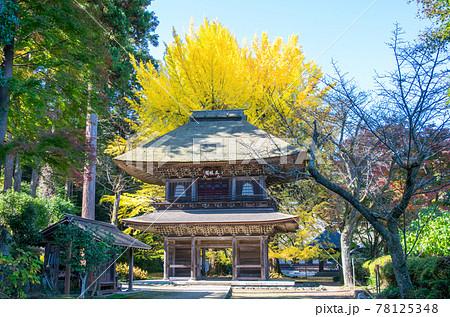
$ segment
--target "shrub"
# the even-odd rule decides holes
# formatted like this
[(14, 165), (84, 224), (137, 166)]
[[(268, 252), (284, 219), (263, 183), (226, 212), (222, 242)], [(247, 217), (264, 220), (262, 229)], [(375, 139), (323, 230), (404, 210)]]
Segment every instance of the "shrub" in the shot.
[[(415, 290), (417, 298), (450, 298), (450, 256), (442, 257), (412, 258), (407, 261), (407, 265), (411, 280)], [(384, 284), (389, 286), (381, 295), (390, 298), (395, 298), (396, 291), (396, 282), (390, 256), (385, 256), (372, 261), (368, 261), (362, 265), (369, 269), (370, 275), (370, 281), (373, 285), (375, 281), (375, 274), (374, 270), (375, 264), (379, 264), (381, 279)]]
[[(34, 198), (25, 193), (17, 193), (9, 190), (7, 193), (0, 195), (0, 231), (0, 235), (6, 236), (6, 231), (11, 238), (8, 242), (13, 245), (14, 249), (25, 249), (29, 246), (40, 242), (41, 236), (39, 231), (45, 228), (51, 224), (61, 219), (64, 213), (72, 213), (76, 212), (74, 205), (66, 200), (59, 198), (46, 199), (42, 198)], [(0, 241), (4, 240), (0, 236)]]
[(364, 267), (364, 265), (365, 261), (362, 259), (357, 259), (355, 258), (354, 260), (355, 276), (356, 281), (358, 281), (358, 284), (362, 285), (366, 285), (368, 277), (370, 276), (370, 274), (368, 266)]
[(0, 254), (0, 298), (26, 298), (25, 289), (32, 284), (40, 283), (39, 275), (39, 271), (42, 265), (42, 263), (37, 256), (25, 251), (18, 249), (15, 256), (9, 255), (8, 256)]
[[(116, 267), (116, 271), (119, 277), (119, 280), (123, 281), (127, 281), (128, 279), (129, 269), (129, 265), (126, 263), (118, 263)], [(140, 267), (133, 266), (133, 279), (136, 280), (142, 280), (149, 279), (149, 273), (146, 271), (139, 268)]]
[(365, 271), (369, 273), (369, 277), (367, 281), (368, 285), (375, 285), (376, 280), (375, 277), (375, 268), (377, 264), (379, 266), (380, 280), (383, 282), (387, 282), (385, 281), (390, 280), (390, 272), (386, 270), (386, 265), (391, 262), (391, 257), (388, 255), (372, 260), (370, 260), (364, 263), (362, 267)]
[[(411, 255), (424, 257), (437, 256), (450, 256), (450, 212), (446, 211), (441, 211), (428, 208), (420, 211), (420, 216), (421, 220), (416, 220), (411, 223), (411, 227), (406, 236), (407, 246), (409, 248), (414, 245), (414, 248)], [(424, 229), (417, 239), (417, 229), (425, 225)], [(427, 223), (427, 219), (431, 220)]]

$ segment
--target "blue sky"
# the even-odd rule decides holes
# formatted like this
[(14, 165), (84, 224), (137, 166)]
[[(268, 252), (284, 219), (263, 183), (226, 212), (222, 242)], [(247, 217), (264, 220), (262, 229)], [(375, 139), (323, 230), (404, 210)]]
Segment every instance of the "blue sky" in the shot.
[(152, 48), (151, 53), (156, 59), (162, 59), (164, 51), (164, 44), (172, 41), (172, 27), (182, 36), (189, 27), (189, 23), (192, 17), (196, 26), (203, 22), (204, 17), (213, 20), (217, 19), (231, 30), (240, 44), (246, 38), (250, 40), (256, 35), (260, 36), (263, 31), (267, 31), (270, 38), (280, 37), (286, 40), (290, 34), (298, 34), (300, 43), (308, 60), (314, 60), (326, 74), (332, 72), (331, 59), (335, 60), (342, 71), (349, 73), (363, 89), (373, 89), (374, 70), (383, 73), (393, 68), (394, 62), (391, 52), (386, 44), (390, 39), (396, 22), (406, 31), (404, 38), (408, 40), (415, 40), (420, 30), (431, 24), (427, 21), (417, 18), (417, 6), (415, 2), (408, 4), (406, 0), (302, 0), (295, 1), (236, 0), (154, 0), (150, 8), (154, 11), (160, 22), (156, 32), (161, 40), (158, 48)]

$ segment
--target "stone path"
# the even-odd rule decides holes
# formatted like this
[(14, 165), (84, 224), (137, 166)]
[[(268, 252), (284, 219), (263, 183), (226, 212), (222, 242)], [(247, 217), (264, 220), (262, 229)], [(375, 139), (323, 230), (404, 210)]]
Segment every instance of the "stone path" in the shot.
[(232, 288), (231, 299), (352, 299), (354, 295), (354, 290), (338, 286), (320, 286), (318, 287), (296, 287), (288, 289), (259, 289), (237, 288)]
[(351, 289), (338, 286), (297, 287), (287, 288), (243, 288), (227, 286), (207, 285), (188, 285), (184, 286), (164, 285), (141, 285), (134, 285), (134, 293), (122, 292), (123, 298), (162, 299), (222, 299), (226, 298), (237, 299), (352, 299), (355, 292)]
[(162, 285), (135, 285), (133, 293), (125, 292), (121, 293), (127, 296), (125, 298), (147, 299), (151, 298), (158, 299), (225, 299), (230, 291), (231, 286), (214, 286), (216, 285), (208, 286), (204, 285), (198, 286), (184, 286)]

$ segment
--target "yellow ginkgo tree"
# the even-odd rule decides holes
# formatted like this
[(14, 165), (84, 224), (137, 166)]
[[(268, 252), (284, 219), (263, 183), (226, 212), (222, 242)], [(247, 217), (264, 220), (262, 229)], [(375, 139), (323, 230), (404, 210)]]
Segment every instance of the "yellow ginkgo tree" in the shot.
[(285, 44), (281, 38), (276, 38), (271, 44), (267, 33), (263, 33), (260, 39), (256, 36), (250, 44), (239, 45), (233, 34), (219, 22), (206, 20), (195, 29), (192, 23), (183, 40), (174, 30), (174, 40), (167, 47), (164, 59), (158, 72), (151, 63), (143, 63), (134, 59), (133, 62), (141, 88), (135, 90), (135, 100), (129, 100), (133, 109), (137, 113), (140, 127), (163, 134), (187, 122), (191, 111), (241, 108), (246, 109), (250, 122), (282, 137), (284, 132), (280, 130), (280, 113), (289, 120), (300, 124), (300, 118), (294, 118), (292, 109), (301, 109), (305, 116), (327, 113), (320, 100), (327, 91), (318, 86), (322, 74), (319, 67), (312, 61), (306, 62), (297, 36), (291, 36)]

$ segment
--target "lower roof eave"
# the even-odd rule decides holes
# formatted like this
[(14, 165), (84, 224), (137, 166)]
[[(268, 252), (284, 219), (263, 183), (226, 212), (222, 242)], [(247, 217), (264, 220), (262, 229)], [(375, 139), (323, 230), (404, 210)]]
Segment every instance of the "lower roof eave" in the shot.
[(276, 233), (282, 233), (295, 232), (298, 228), (298, 220), (294, 219), (289, 220), (266, 222), (261, 222), (241, 223), (237, 222), (221, 223), (204, 223), (206, 222), (198, 223), (193, 222), (187, 223), (148, 223), (126, 221), (126, 224), (131, 227), (138, 230), (150, 233), (155, 233), (167, 236), (205, 236), (203, 237), (243, 235), (241, 236), (258, 235), (272, 235)]

